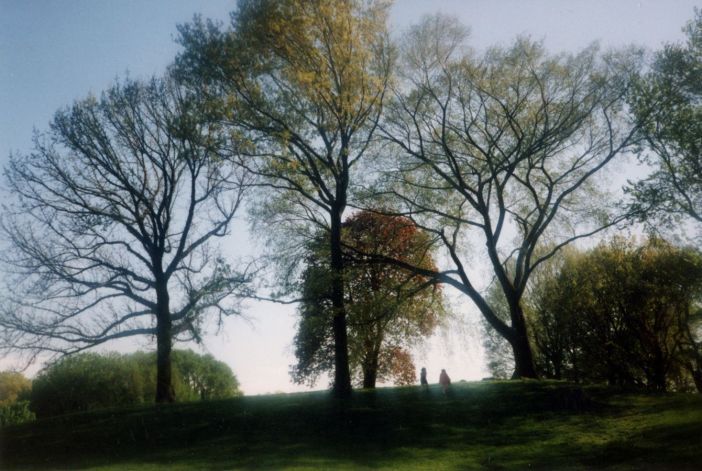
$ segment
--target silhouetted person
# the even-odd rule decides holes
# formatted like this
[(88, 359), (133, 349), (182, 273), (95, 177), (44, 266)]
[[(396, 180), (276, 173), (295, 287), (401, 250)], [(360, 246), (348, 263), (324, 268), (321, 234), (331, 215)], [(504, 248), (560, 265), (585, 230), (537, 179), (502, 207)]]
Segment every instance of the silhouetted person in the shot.
[(450, 377), (447, 374), (445, 369), (442, 369), (440, 375), (439, 382), (443, 389), (444, 394), (446, 394), (449, 387), (451, 383)]
[(421, 367), (420, 378), (420, 383), (422, 387), (426, 390), (428, 389), (427, 372), (425, 367)]

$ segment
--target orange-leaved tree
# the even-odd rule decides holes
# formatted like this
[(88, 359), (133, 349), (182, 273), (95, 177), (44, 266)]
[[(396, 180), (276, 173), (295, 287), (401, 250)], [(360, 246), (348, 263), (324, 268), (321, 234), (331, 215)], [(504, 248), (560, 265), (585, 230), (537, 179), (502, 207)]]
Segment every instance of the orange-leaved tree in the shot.
[[(375, 387), (376, 381), (393, 381), (397, 384), (409, 384), (415, 381), (415, 369), (410, 350), (433, 332), (445, 315), (441, 288), (425, 277), (382, 262), (384, 258), (401, 259), (410, 264), (435, 269), (429, 238), (407, 218), (384, 215), (376, 212), (365, 211), (354, 214), (344, 222), (342, 234), (345, 264), (345, 305), (348, 313), (349, 351), (351, 374), (365, 388)], [(300, 319), (294, 345), (298, 363), (291, 368), (295, 381), (314, 383), (320, 374), (331, 369), (333, 307), (331, 303), (330, 269), (325, 252), (326, 247), (319, 241), (310, 245), (302, 278), (302, 291), (305, 299), (299, 307)]]

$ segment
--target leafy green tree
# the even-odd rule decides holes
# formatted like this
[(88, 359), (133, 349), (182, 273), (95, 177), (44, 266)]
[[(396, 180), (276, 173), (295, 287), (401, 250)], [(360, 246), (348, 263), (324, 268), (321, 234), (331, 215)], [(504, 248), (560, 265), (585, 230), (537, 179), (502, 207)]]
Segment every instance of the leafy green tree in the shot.
[[(415, 368), (408, 350), (430, 335), (444, 316), (440, 286), (433, 285), (424, 277), (378, 261), (383, 256), (431, 269), (435, 269), (428, 238), (409, 219), (366, 211), (355, 213), (344, 222), (342, 233), (345, 257), (346, 305), (348, 316), (349, 346), (351, 373), (364, 388), (374, 388), (377, 380), (392, 380), (397, 384), (410, 384), (416, 381)], [(333, 306), (331, 302), (330, 269), (325, 251), (327, 247), (321, 241), (310, 248), (306, 268), (302, 275), (303, 297), (299, 310), (301, 317), (295, 339), (297, 362), (291, 373), (296, 381), (314, 383), (320, 373), (331, 370)]]
[[(607, 165), (628, 150), (636, 130), (623, 118), (629, 76), (637, 69), (637, 53), (600, 54), (595, 46), (574, 54), (549, 55), (542, 45), (521, 37), (508, 48), (492, 48), (479, 57), (471, 53), (466, 44), (467, 31), (454, 20), (435, 15), (412, 27), (402, 42), (402, 81), (382, 123), (383, 135), (393, 149), (381, 170), (384, 176), (382, 192), (441, 244), (451, 265), (442, 271), (414, 270), (456, 288), (474, 302), (490, 326), (511, 345), (517, 377), (537, 377), (523, 301), (528, 284), (535, 270), (569, 243), (592, 235), (625, 219), (625, 215), (611, 213), (594, 179)], [(502, 319), (483, 292), (482, 280), (470, 268), (477, 263), (489, 267), (508, 307), (508, 319)], [(468, 252), (466, 247), (484, 247)]]
[[(221, 111), (224, 122), (231, 126), (231, 139), (240, 156), (237, 163), (258, 178), (263, 189), (257, 205), (258, 220), (274, 226), (266, 233), (291, 238), (291, 234), (300, 234), (308, 240), (320, 228), (326, 234), (332, 287), (334, 356), (334, 393), (339, 396), (347, 396), (352, 389), (348, 361), (347, 315), (345, 307), (344, 264), (341, 245), (341, 226), (355, 172), (374, 138), (390, 77), (392, 58), (386, 27), (388, 3), (384, 1), (338, 0), (250, 0), (241, 2), (232, 17), (232, 28), (224, 32), (216, 25), (198, 20), (179, 29), (184, 50), (175, 64), (182, 79), (215, 95), (212, 107)], [(274, 259), (284, 260), (284, 250), (276, 250)], [(283, 247), (275, 241), (271, 246)]]
[(641, 134), (645, 141), (639, 153), (642, 160), (652, 166), (653, 171), (647, 178), (631, 184), (628, 190), (634, 199), (632, 205), (643, 218), (669, 220), (682, 216), (702, 223), (702, 163), (700, 158), (702, 144), (702, 10), (695, 9), (695, 17), (684, 29), (688, 40), (683, 44), (669, 44), (656, 54), (651, 70), (641, 79), (632, 91), (629, 101), (637, 119), (641, 125)]
[(237, 312), (236, 297), (248, 281), (248, 275), (234, 271), (219, 255), (211, 242), (227, 234), (242, 197), (245, 184), (240, 173), (222, 162), (224, 150), (219, 127), (208, 121), (200, 99), (168, 78), (142, 83), (128, 80), (112, 87), (98, 98), (90, 97), (56, 113), (47, 135), (37, 134), (33, 153), (13, 156), (6, 170), (8, 186), (14, 197), (2, 227), (11, 244), (6, 261), (17, 275), (9, 280), (13, 296), (0, 314), (0, 331), (5, 339), (1, 348), (16, 352), (72, 354), (112, 340), (133, 336), (155, 336), (157, 347), (157, 402), (175, 401), (171, 375), (171, 350), (174, 339), (198, 339), (206, 314), (229, 315)]
[(608, 244), (583, 253), (570, 252), (553, 276), (542, 278), (530, 301), (529, 321), (532, 325), (539, 365), (546, 376), (582, 381), (607, 381), (612, 384), (635, 385), (664, 391), (670, 386), (684, 386), (699, 376), (700, 342), (696, 327), (702, 290), (702, 256), (697, 250), (676, 247), (658, 239), (652, 239), (640, 246), (623, 239), (615, 238)]
[(207, 400), (228, 398), (240, 395), (239, 384), (236, 378), (227, 364), (217, 360), (210, 354), (200, 355), (190, 350), (175, 350), (173, 356), (174, 366), (179, 377), (179, 382), (190, 394), (182, 396), (188, 400)]

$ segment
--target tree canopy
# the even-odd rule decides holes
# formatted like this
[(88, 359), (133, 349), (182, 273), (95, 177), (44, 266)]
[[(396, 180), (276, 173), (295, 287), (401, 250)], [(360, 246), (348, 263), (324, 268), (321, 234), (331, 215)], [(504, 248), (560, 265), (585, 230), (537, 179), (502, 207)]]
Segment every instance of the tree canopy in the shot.
[(1, 406), (13, 403), (27, 395), (31, 389), (31, 381), (22, 374), (18, 372), (10, 371), (0, 371), (0, 406)]
[(654, 169), (646, 178), (630, 183), (629, 190), (634, 199), (632, 205), (643, 219), (670, 221), (680, 216), (702, 223), (702, 164), (699, 159), (702, 148), (702, 69), (701, 65), (702, 49), (702, 11), (696, 10), (695, 17), (684, 29), (688, 40), (683, 44), (669, 44), (656, 53), (651, 70), (637, 81), (629, 98), (634, 115), (641, 126), (640, 133), (645, 142), (640, 149), (640, 157)]

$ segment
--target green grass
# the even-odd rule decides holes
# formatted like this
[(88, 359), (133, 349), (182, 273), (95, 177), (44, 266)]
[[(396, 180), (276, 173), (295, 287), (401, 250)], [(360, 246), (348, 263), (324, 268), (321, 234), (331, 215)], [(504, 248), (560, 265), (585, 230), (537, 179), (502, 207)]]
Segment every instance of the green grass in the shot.
[(0, 469), (97, 469), (104, 470), (353, 469), (452, 470), (475, 469), (700, 469), (702, 465), (702, 395), (629, 393), (596, 386), (584, 388), (556, 382), (498, 382), (490, 383), (458, 383), (446, 397), (436, 386), (425, 393), (418, 386), (355, 392), (352, 399), (341, 405), (324, 392), (248, 397), (222, 401), (124, 409), (67, 415), (0, 430)]

